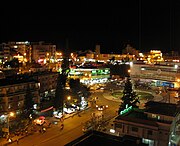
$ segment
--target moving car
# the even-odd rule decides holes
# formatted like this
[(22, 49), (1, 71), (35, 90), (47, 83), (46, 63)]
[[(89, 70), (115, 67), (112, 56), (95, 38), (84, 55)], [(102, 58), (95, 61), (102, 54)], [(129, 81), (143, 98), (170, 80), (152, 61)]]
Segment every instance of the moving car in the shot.
[(99, 105), (101, 106), (97, 105), (96, 104), (96, 108), (100, 111), (102, 111), (107, 108), (108, 108), (108, 105)]

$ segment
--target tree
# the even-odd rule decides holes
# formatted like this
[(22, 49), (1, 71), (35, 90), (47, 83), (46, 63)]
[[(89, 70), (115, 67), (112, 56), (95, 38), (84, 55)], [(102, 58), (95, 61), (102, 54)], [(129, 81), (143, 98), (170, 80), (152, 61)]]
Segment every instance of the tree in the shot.
[(127, 77), (126, 80), (123, 92), (123, 95), (121, 99), (122, 99), (122, 102), (119, 108), (119, 112), (127, 108), (128, 107), (132, 106), (134, 108), (138, 108), (137, 103), (141, 103), (139, 102), (139, 98), (136, 93), (136, 92), (133, 91), (132, 86), (131, 80), (130, 77)]
[(124, 64), (119, 64), (121, 65), (117, 64), (115, 65), (109, 64), (106, 66), (111, 69), (110, 70), (110, 71), (112, 75), (118, 75), (123, 78), (124, 78), (129, 74), (128, 71), (130, 69), (130, 65)]
[(110, 59), (109, 59), (111, 63), (115, 61), (115, 56), (114, 56)]
[(127, 44), (125, 48), (122, 50), (122, 54), (127, 54), (134, 55), (138, 56), (139, 53), (140, 52), (131, 46), (133, 45)]
[(69, 80), (69, 84), (70, 86), (71, 92), (74, 98), (75, 97), (77, 100), (79, 105), (81, 101), (81, 97), (83, 97), (88, 98), (90, 95), (89, 89), (85, 86), (81, 84), (79, 79), (71, 79)]
[(17, 58), (13, 58), (13, 59), (7, 62), (5, 62), (4, 66), (7, 67), (8, 65), (12, 68), (16, 68), (19, 69), (20, 65), (19, 60)]
[(67, 76), (69, 72), (69, 58), (66, 57), (65, 59), (64, 57), (61, 65), (62, 73), (60, 74)]
[(61, 74), (60, 73), (57, 79), (57, 83), (55, 95), (54, 102), (54, 108), (57, 110), (61, 109), (63, 112), (63, 107), (64, 93), (64, 88), (66, 81), (66, 76), (65, 76)]
[(32, 93), (30, 88), (28, 84), (25, 97), (24, 101), (24, 105), (23, 114), (24, 112), (23, 117), (24, 115), (27, 119), (30, 115), (31, 114), (33, 114), (33, 108), (34, 102)]
[(72, 79), (72, 77), (69, 81), (69, 85), (72, 90), (74, 89), (78, 90), (76, 89), (80, 89), (80, 80), (78, 79)]
[(57, 79), (57, 83), (55, 95), (54, 102), (54, 106), (55, 110), (61, 110), (63, 112), (64, 99), (65, 93), (64, 88), (66, 84), (67, 77), (69, 72), (69, 60), (68, 58), (64, 58), (61, 66), (62, 70), (62, 71), (61, 75), (60, 73)]

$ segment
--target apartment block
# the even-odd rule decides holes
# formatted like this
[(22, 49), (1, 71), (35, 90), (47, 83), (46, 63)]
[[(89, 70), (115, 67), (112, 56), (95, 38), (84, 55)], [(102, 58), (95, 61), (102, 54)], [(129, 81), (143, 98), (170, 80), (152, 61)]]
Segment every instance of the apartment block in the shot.
[(173, 121), (174, 121), (179, 109), (177, 105), (175, 104), (168, 103), (164, 103), (150, 101), (150, 102), (146, 103), (146, 109), (144, 110), (133, 109), (129, 111), (127, 109), (127, 112), (121, 112), (124, 113), (119, 115), (119, 116), (115, 118), (114, 122), (114, 126), (115, 130), (118, 134), (122, 136), (127, 135), (136, 137), (141, 138), (143, 143), (149, 144), (149, 146), (168, 146), (169, 140), (170, 131)]

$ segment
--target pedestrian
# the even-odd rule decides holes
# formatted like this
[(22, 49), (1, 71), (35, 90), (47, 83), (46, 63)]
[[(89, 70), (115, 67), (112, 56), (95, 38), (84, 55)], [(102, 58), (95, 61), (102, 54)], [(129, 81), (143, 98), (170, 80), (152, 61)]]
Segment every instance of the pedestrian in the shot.
[(17, 137), (16, 143), (17, 141), (17, 146), (19, 143), (19, 139)]
[(64, 124), (61, 124), (61, 128), (59, 129), (63, 130), (64, 126)]
[(49, 122), (48, 126), (50, 129), (51, 125), (51, 122)]

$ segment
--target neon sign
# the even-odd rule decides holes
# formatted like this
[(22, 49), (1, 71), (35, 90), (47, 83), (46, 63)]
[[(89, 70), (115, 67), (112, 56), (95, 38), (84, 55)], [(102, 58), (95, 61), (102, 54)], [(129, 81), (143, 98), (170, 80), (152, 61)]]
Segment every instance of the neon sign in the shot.
[(131, 109), (132, 111), (132, 106), (129, 107), (125, 109), (120, 112), (120, 115), (122, 115), (130, 111)]

